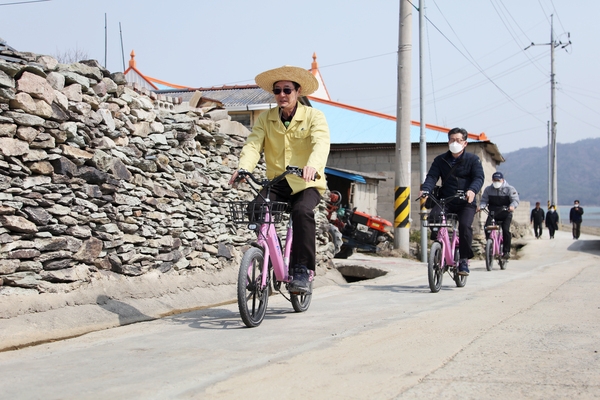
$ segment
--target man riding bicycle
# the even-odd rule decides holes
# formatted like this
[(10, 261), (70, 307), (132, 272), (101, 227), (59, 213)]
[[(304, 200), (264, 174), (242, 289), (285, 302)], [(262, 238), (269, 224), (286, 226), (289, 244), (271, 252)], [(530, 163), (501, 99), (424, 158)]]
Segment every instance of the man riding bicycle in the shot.
[[(485, 226), (491, 225), (492, 216), (491, 212), (493, 212), (493, 217), (497, 224), (502, 226), (503, 242), (503, 258), (507, 260), (510, 256), (511, 246), (511, 236), (510, 227), (513, 215), (513, 211), (517, 208), (519, 201), (518, 193), (515, 188), (507, 183), (501, 172), (497, 172), (492, 175), (493, 183), (484, 189), (480, 203), (480, 209), (488, 207), (490, 212), (488, 215)], [(489, 232), (486, 230), (486, 239), (489, 238)]]
[[(428, 172), (421, 191), (420, 196), (431, 192), (441, 177), (442, 183), (439, 197), (444, 198), (455, 195), (459, 189), (465, 192), (465, 200), (455, 198), (447, 204), (447, 211), (457, 214), (459, 223), (459, 247), (460, 259), (458, 274), (464, 276), (469, 275), (468, 259), (473, 258), (472, 244), (473, 232), (472, 225), (476, 209), (475, 196), (480, 190), (484, 181), (484, 172), (479, 157), (475, 154), (466, 152), (468, 133), (464, 128), (453, 128), (448, 133), (449, 150), (435, 158)], [(437, 204), (432, 210), (431, 215), (438, 215), (440, 210)]]
[[(314, 209), (320, 202), (322, 193), (327, 189), (324, 171), (330, 149), (330, 137), (329, 130), (324, 114), (319, 110), (306, 106), (299, 101), (300, 97), (309, 95), (318, 89), (319, 83), (312, 73), (305, 69), (291, 66), (285, 66), (260, 73), (254, 80), (265, 91), (273, 93), (278, 106), (260, 114), (240, 154), (239, 169), (253, 171), (263, 152), (265, 157), (267, 178), (271, 179), (283, 173), (288, 165), (303, 167), (303, 176), (299, 177), (291, 174), (271, 189), (270, 196), (272, 201), (280, 201), (291, 202), (292, 207), (293, 235), (291, 260), (290, 264), (293, 268), (293, 279), (289, 287), (299, 293), (306, 293), (309, 289), (309, 283), (314, 275), (316, 263), (316, 224), (314, 216)], [(235, 184), (239, 172), (235, 170), (228, 184)]]

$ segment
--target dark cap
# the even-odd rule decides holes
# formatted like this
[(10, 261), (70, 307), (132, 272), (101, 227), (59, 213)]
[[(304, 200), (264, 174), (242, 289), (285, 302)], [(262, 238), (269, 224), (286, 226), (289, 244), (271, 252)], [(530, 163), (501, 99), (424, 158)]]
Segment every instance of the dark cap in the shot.
[(492, 180), (500, 180), (504, 179), (503, 176), (504, 175), (500, 172), (495, 172), (492, 176)]

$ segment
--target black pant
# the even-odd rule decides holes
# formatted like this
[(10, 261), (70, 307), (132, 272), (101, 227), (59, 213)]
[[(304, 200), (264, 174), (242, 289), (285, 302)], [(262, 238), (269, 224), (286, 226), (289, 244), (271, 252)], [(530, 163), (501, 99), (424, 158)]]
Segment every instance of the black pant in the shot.
[(581, 221), (577, 222), (572, 222), (572, 228), (573, 238), (578, 239), (580, 236), (580, 231)]
[[(511, 250), (511, 243), (512, 235), (510, 231), (510, 228), (513, 216), (513, 213), (508, 211), (501, 211), (496, 213), (494, 217), (496, 223), (502, 227), (503, 241), (503, 250), (504, 254), (509, 254)], [(488, 215), (486, 222), (486, 226), (491, 224), (491, 216)], [(490, 232), (486, 231), (486, 239), (489, 238), (489, 233)], [(541, 226), (540, 231), (541, 233)]]
[(556, 230), (554, 226), (547, 226), (548, 230), (549, 230), (549, 234), (550, 238), (553, 238), (555, 233), (555, 229)]
[[(456, 205), (452, 202), (446, 206), (446, 212), (457, 214), (459, 225), (459, 251), (461, 259), (471, 259), (474, 255), (472, 248), (473, 230), (472, 225), (477, 206), (473, 203), (468, 203), (465, 201), (456, 201)], [(440, 209), (438, 205), (435, 205), (431, 213), (432, 216), (439, 215)], [(434, 239), (434, 235), (432, 233), (432, 239)]]
[[(291, 216), (293, 223), (293, 235), (291, 259), (290, 266), (302, 265), (313, 271), (315, 270), (316, 248), (316, 226), (313, 209), (320, 203), (321, 196), (318, 190), (314, 188), (308, 188), (300, 192), (293, 195), (291, 194), (292, 190), (285, 179), (271, 189), (270, 197), (271, 201), (280, 201), (291, 202), (292, 206)], [(254, 201), (263, 202), (259, 195)], [(260, 192), (264, 196), (266, 192), (265, 188)]]
[(536, 238), (541, 237), (542, 235), (543, 230), (542, 227), (542, 222), (535, 222), (534, 220), (533, 225), (534, 233)]

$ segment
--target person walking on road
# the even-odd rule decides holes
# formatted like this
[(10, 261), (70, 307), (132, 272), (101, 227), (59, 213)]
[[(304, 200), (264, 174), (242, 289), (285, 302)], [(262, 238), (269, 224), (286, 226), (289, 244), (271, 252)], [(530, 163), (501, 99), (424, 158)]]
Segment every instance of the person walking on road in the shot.
[[(271, 201), (288, 201), (292, 203), (293, 237), (290, 267), (293, 277), (289, 287), (297, 293), (306, 293), (315, 274), (316, 256), (316, 225), (314, 211), (327, 187), (324, 171), (330, 150), (330, 134), (326, 118), (321, 111), (305, 105), (299, 101), (302, 96), (308, 96), (318, 89), (319, 83), (313, 74), (307, 70), (299, 67), (285, 66), (258, 74), (255, 79), (257, 85), (267, 92), (273, 93), (278, 106), (260, 114), (249, 135), (239, 157), (239, 169), (252, 171), (264, 153), (267, 179), (271, 179), (283, 173), (289, 165), (303, 168), (302, 178), (290, 174), (271, 190)], [(228, 184), (233, 185), (239, 173), (235, 170)]]
[(579, 200), (574, 200), (574, 207), (571, 208), (569, 216), (570, 223), (572, 224), (572, 229), (573, 239), (577, 240), (580, 236), (580, 228), (582, 221), (582, 216), (584, 212), (583, 208), (579, 206)]
[(542, 235), (542, 225), (545, 219), (545, 215), (544, 210), (540, 206), (540, 202), (536, 202), (535, 207), (531, 212), (530, 223), (533, 224), (534, 234), (536, 239), (540, 239)]
[(546, 214), (545, 224), (547, 229), (548, 229), (550, 237), (550, 239), (554, 239), (554, 235), (556, 230), (558, 230), (559, 216), (555, 209), (555, 205), (551, 205), (548, 210)]
[[(485, 188), (482, 195), (479, 208), (483, 208), (488, 207), (490, 212), (486, 221), (486, 226), (490, 225), (492, 221), (491, 211), (494, 213), (493, 218), (502, 228), (503, 244), (503, 258), (507, 260), (510, 256), (512, 235), (510, 229), (514, 211), (520, 202), (517, 190), (507, 182), (501, 172), (495, 172), (492, 176), (492, 184)], [(486, 239), (489, 238), (489, 232), (486, 230)]]
[[(449, 151), (437, 156), (430, 167), (419, 196), (430, 193), (440, 178), (443, 179), (439, 197), (444, 198), (455, 195), (458, 190), (464, 191), (466, 200), (455, 198), (447, 204), (447, 212), (458, 214), (459, 228), (459, 250), (460, 258), (458, 275), (469, 275), (468, 260), (474, 257), (472, 247), (473, 231), (472, 224), (476, 210), (475, 195), (480, 191), (485, 177), (480, 158), (475, 154), (466, 152), (468, 133), (464, 128), (453, 128), (448, 133)], [(440, 213), (440, 209), (437, 204), (432, 210), (431, 215), (436, 215)]]

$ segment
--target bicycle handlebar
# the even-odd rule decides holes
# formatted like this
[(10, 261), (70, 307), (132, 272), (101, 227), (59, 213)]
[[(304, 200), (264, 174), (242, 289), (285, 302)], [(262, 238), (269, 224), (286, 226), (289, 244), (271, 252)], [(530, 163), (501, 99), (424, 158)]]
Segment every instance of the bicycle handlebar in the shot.
[(451, 196), (441, 199), (436, 198), (434, 195), (427, 191), (422, 191), (422, 194), (414, 201), (417, 201), (423, 198), (430, 197), (431, 197), (436, 204), (441, 205), (440, 203), (444, 204), (449, 201), (455, 198), (458, 198), (462, 200), (466, 200), (465, 192), (461, 190), (459, 190), (452, 196)]
[[(258, 179), (253, 173), (243, 169), (237, 171), (238, 174), (236, 178), (235, 183), (239, 182), (247, 178), (248, 178), (257, 185), (264, 187), (271, 187), (278, 183), (285, 178), (285, 176), (292, 174), (302, 178), (303, 174), (303, 169), (295, 166), (287, 166), (284, 172), (278, 176), (272, 179)], [(313, 180), (320, 178), (320, 175), (317, 171)], [(254, 189), (256, 189), (251, 184), (250, 186)]]
[[(489, 215), (490, 213), (494, 214), (496, 212), (489, 210), (489, 206), (485, 206), (487, 207), (481, 208), (477, 211), (484, 211), (485, 213)], [(509, 211), (509, 207), (503, 205), (500, 211)]]

